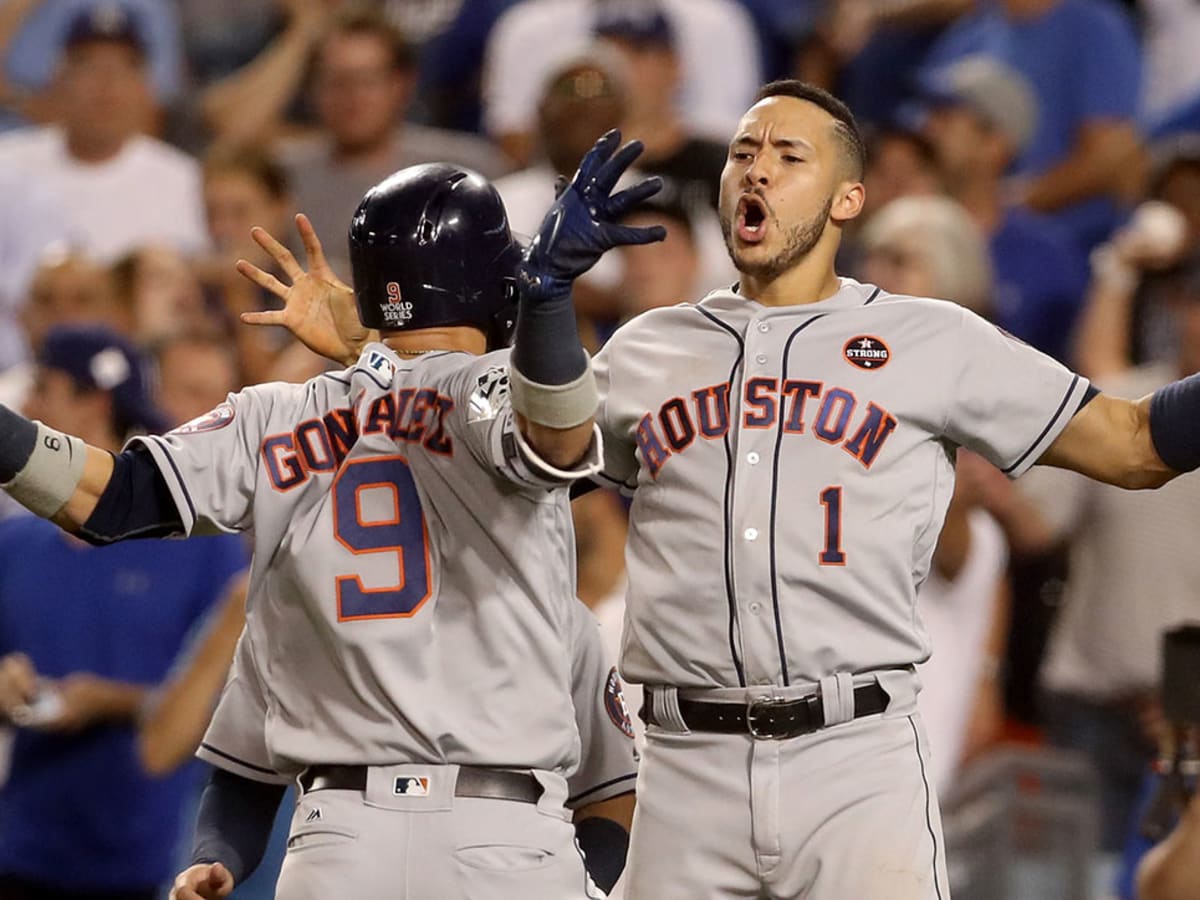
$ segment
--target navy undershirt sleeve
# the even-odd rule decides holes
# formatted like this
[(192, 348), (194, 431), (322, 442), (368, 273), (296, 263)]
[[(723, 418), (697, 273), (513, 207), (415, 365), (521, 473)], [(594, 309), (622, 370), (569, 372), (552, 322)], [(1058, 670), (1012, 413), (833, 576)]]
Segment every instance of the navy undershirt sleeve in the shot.
[(92, 514), (81, 526), (79, 536), (91, 544), (102, 545), (133, 538), (160, 537), (183, 533), (183, 522), (167, 484), (147, 449), (140, 445), (135, 445), (114, 457), (114, 468), (111, 477)]

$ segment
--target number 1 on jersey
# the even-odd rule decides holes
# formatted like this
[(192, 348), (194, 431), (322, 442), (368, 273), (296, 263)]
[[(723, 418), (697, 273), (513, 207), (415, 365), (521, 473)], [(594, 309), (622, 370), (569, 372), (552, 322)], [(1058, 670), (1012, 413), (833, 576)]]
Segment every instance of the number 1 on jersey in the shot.
[(826, 487), (820, 494), (820, 501), (825, 508), (825, 534), (824, 549), (819, 555), (820, 565), (845, 566), (846, 556), (841, 547), (842, 502), (843, 492), (842, 485)]
[[(370, 589), (365, 586), (361, 573), (336, 576), (336, 596), (339, 621), (388, 617), (407, 617), (413, 615), (430, 595), (431, 584), (426, 526), (415, 482), (407, 462), (402, 456), (349, 460), (333, 482), (334, 512), (334, 535), (339, 543), (356, 555), (379, 555), (376, 568), (389, 573), (378, 580), (391, 581), (398, 567), (398, 584)], [(385, 516), (371, 519), (363, 503), (373, 496), (375, 505), (388, 510)]]

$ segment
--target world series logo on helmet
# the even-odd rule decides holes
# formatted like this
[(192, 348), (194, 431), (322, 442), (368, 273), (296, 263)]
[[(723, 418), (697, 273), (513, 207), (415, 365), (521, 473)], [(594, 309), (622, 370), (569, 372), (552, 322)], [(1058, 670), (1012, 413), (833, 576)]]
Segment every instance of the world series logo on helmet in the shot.
[(386, 284), (387, 298), (382, 310), (385, 323), (390, 326), (401, 326), (411, 320), (413, 316), (413, 307), (411, 302), (402, 300), (400, 288), (397, 282), (391, 281)]
[(890, 349), (880, 338), (870, 335), (859, 335), (852, 338), (844, 345), (843, 354), (846, 361), (859, 368), (869, 370), (876, 370), (883, 367), (890, 359)]

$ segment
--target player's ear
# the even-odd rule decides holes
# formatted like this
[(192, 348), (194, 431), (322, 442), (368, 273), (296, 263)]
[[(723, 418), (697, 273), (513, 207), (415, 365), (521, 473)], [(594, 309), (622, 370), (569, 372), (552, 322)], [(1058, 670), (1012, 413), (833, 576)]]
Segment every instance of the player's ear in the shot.
[(836, 187), (830, 211), (830, 218), (837, 223), (841, 223), (854, 219), (861, 213), (865, 199), (865, 188), (861, 182), (842, 182)]

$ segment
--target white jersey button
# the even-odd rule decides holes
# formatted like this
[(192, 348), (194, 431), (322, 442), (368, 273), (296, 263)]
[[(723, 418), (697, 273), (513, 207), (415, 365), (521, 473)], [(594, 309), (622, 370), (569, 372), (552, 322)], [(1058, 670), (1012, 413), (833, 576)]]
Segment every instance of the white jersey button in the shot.
[(747, 541), (754, 541), (758, 536), (758, 530), (752, 527), (748, 528), (744, 531), (744, 536)]
[(756, 358), (757, 363), (762, 364), (766, 364), (768, 357), (764, 354), (758, 354)]
[(755, 614), (759, 613), (761, 609), (761, 604), (757, 602), (751, 602), (748, 607), (750, 611)]
[(752, 465), (756, 465), (760, 460), (760, 455), (756, 452), (750, 452), (747, 456), (748, 463)]
[(766, 333), (770, 331), (770, 325), (766, 322), (758, 324), (758, 330), (762, 333)]

